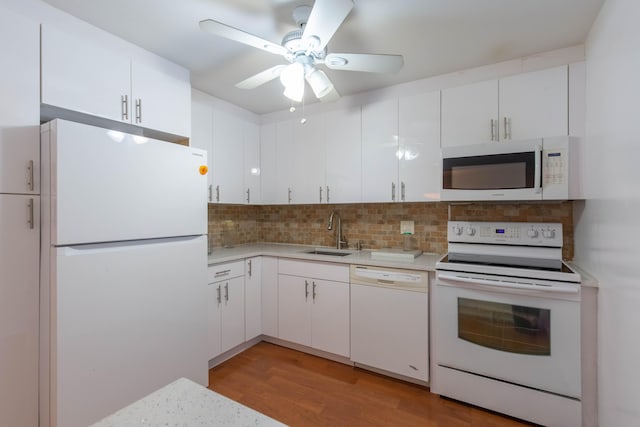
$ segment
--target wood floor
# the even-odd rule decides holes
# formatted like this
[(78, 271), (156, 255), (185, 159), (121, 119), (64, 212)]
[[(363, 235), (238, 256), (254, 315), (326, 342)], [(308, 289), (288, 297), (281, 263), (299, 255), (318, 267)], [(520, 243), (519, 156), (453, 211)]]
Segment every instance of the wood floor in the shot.
[(425, 388), (275, 345), (262, 342), (209, 371), (209, 388), (249, 407), (291, 426), (418, 426), (441, 427), (500, 427), (529, 425), (516, 420), (434, 395)]

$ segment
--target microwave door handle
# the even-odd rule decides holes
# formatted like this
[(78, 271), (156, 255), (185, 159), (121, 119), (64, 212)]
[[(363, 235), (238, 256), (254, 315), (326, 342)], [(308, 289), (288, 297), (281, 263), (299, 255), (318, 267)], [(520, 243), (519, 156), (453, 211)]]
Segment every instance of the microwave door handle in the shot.
[(542, 148), (539, 144), (535, 149), (535, 160), (534, 183), (534, 192), (537, 194), (541, 193), (542, 188), (541, 185), (541, 166)]

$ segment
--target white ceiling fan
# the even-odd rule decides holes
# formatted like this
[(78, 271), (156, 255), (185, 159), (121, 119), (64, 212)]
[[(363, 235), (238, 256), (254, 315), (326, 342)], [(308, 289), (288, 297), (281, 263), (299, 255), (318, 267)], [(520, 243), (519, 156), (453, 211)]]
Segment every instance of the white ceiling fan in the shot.
[(289, 63), (275, 66), (254, 75), (236, 84), (240, 89), (252, 89), (279, 77), (285, 89), (284, 95), (293, 101), (301, 102), (304, 94), (305, 80), (309, 83), (316, 97), (324, 102), (337, 100), (339, 96), (332, 83), (323, 71), (315, 67), (323, 63), (328, 69), (339, 70), (384, 73), (394, 73), (403, 67), (403, 57), (398, 55), (341, 53), (327, 53), (326, 46), (353, 7), (353, 0), (316, 0), (313, 8), (305, 5), (296, 7), (293, 12), (293, 18), (299, 28), (286, 34), (279, 45), (212, 19), (206, 19), (199, 22), (200, 28), (204, 31), (276, 54), (282, 55)]

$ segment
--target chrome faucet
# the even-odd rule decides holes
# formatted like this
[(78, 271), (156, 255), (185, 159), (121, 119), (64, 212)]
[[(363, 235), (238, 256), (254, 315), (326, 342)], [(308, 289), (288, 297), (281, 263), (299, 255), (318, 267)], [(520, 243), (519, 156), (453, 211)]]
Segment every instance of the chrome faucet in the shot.
[(337, 218), (336, 239), (336, 249), (342, 249), (342, 244), (346, 245), (347, 244), (346, 240), (343, 240), (341, 222), (341, 218), (338, 212), (334, 210), (331, 214), (329, 220), (327, 228), (329, 230), (333, 230), (333, 224), (334, 216), (338, 217)]

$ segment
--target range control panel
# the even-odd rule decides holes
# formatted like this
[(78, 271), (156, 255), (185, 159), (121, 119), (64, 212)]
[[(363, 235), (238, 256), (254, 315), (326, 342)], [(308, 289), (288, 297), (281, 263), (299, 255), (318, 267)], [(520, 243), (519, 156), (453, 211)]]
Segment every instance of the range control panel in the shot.
[(562, 247), (563, 243), (562, 223), (536, 223), (514, 222), (482, 222), (448, 221), (448, 242), (475, 243), (518, 245), (556, 247)]

